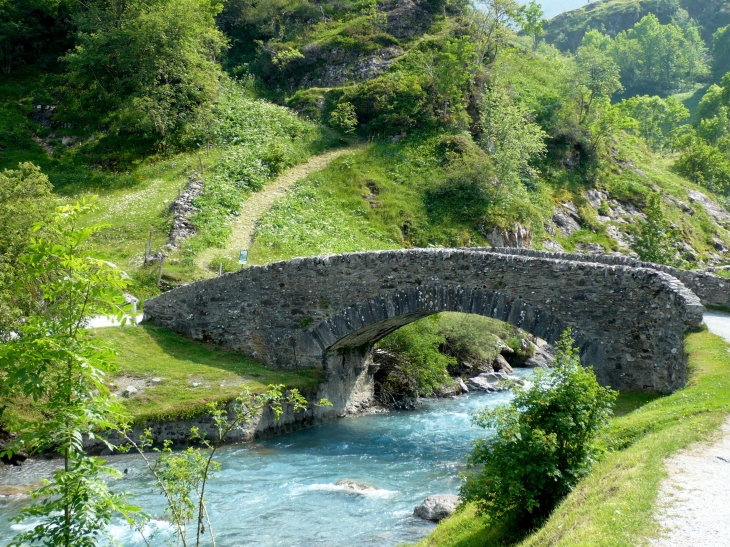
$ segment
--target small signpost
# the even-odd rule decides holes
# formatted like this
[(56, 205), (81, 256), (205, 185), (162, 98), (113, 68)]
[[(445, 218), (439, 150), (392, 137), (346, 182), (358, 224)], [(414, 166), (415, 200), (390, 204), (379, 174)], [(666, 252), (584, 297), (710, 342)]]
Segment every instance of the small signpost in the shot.
[(239, 260), (239, 264), (244, 265), (247, 263), (248, 255), (248, 250), (241, 250), (240, 253)]

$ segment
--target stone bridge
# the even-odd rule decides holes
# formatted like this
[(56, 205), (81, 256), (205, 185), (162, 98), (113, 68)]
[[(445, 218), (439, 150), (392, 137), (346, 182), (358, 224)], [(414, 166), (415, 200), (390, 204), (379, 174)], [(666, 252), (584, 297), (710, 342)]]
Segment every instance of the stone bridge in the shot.
[(440, 249), (418, 249), (357, 253), (325, 257), (303, 258), (244, 269), (221, 277), (181, 287), (145, 302), (144, 319), (197, 340), (211, 341), (245, 353), (271, 366), (285, 368), (323, 367), (328, 373), (330, 388), (326, 393), (339, 413), (365, 403), (372, 397), (372, 346), (381, 338), (412, 321), (443, 311), (472, 313), (505, 321), (554, 343), (565, 328), (572, 327), (584, 363), (593, 367), (600, 381), (618, 389), (671, 392), (687, 382), (683, 339), (686, 330), (700, 327), (703, 309), (700, 299), (674, 276), (654, 268), (592, 262), (528, 252), (509, 254), (506, 250)]

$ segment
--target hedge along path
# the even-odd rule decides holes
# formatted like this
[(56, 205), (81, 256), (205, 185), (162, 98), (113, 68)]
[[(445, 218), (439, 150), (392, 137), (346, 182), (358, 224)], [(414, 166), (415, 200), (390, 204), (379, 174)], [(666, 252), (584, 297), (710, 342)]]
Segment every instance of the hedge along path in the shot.
[(215, 257), (221, 255), (236, 260), (238, 259), (240, 250), (249, 249), (253, 242), (253, 236), (259, 219), (272, 207), (276, 200), (285, 195), (297, 182), (326, 167), (333, 161), (345, 155), (361, 150), (365, 145), (360, 144), (352, 146), (333, 150), (314, 157), (307, 162), (296, 166), (283, 172), (272, 182), (264, 187), (261, 191), (251, 194), (246, 200), (241, 208), (240, 214), (232, 224), (232, 232), (224, 249), (210, 248), (199, 253), (196, 260), (198, 266), (204, 268), (208, 266)]

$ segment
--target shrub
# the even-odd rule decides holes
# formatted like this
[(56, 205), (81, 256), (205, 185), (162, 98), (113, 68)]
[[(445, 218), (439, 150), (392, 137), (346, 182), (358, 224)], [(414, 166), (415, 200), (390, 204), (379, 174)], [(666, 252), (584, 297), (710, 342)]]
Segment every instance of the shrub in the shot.
[(330, 115), (330, 125), (335, 129), (347, 134), (348, 133), (353, 133), (357, 127), (358, 122), (354, 106), (348, 102), (344, 102), (337, 105), (337, 106)]
[(353, 104), (359, 121), (367, 126), (368, 132), (372, 134), (381, 133), (387, 135), (391, 135), (411, 130), (417, 126), (423, 127), (435, 121), (429, 97), (417, 76), (394, 73), (364, 82), (345, 93), (342, 99)]
[[(402, 373), (405, 379), (415, 381), (415, 396), (429, 396), (448, 379), (446, 370), (449, 366), (456, 364), (456, 358), (439, 353), (438, 348), (446, 343), (446, 339), (444, 335), (438, 332), (438, 319), (435, 315), (401, 328), (379, 342), (379, 346), (386, 351), (398, 354), (403, 357)], [(396, 392), (402, 392), (404, 386), (394, 386)]]
[(473, 416), (473, 422), (480, 427), (494, 430), (494, 435), (477, 441), (468, 459), (470, 470), (461, 491), (463, 500), (476, 502), (479, 511), (498, 521), (517, 527), (530, 527), (544, 519), (561, 499), (585, 476), (600, 452), (596, 439), (599, 433), (607, 426), (616, 392), (599, 385), (592, 369), (582, 367), (570, 334), (567, 330), (560, 339), (553, 369), (536, 369), (531, 385), (515, 389), (514, 399), (509, 403), (493, 409), (486, 408)]

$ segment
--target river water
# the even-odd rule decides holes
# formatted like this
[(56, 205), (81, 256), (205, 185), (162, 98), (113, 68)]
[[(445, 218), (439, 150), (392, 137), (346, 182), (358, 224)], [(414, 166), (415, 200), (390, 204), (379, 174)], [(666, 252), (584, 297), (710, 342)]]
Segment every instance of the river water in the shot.
[[(458, 473), (464, 469), (464, 458), (474, 439), (486, 433), (470, 424), (471, 413), (485, 406), (494, 406), (509, 399), (510, 393), (489, 394), (474, 393), (451, 399), (429, 400), (418, 410), (343, 419), (247, 446), (230, 446), (219, 452), (222, 470), (210, 484), (209, 504), (219, 547), (258, 546), (393, 546), (416, 541), (430, 532), (435, 525), (412, 517), (413, 508), (430, 494), (457, 493), (459, 486)], [(163, 515), (163, 499), (153, 492), (153, 484), (137, 459), (130, 455), (111, 459), (115, 467), (133, 470), (114, 487), (131, 492), (136, 503), (155, 516)], [(20, 502), (8, 498), (0, 501), (0, 545), (5, 546), (10, 537), (22, 529), (19, 525), (9, 526), (6, 518), (18, 513)], [(0, 476), (0, 483), (26, 484), (38, 480), (33, 472), (48, 472), (50, 463), (40, 462)], [(141, 539), (120, 522), (115, 522), (111, 533), (127, 547), (143, 545)], [(335, 484), (344, 478), (376, 488), (363, 494), (357, 494)], [(163, 545), (172, 532), (164, 520), (158, 518), (152, 523), (159, 533), (154, 545)], [(530, 370), (517, 370), (518, 375), (527, 376)]]

